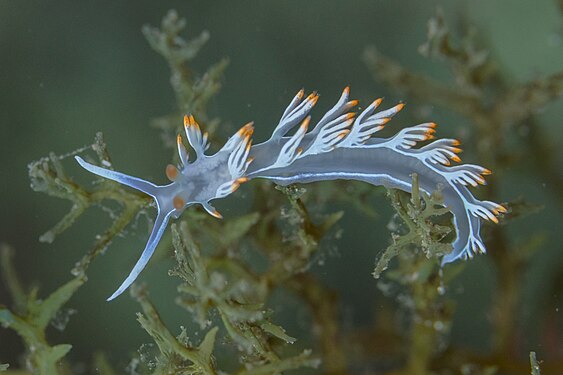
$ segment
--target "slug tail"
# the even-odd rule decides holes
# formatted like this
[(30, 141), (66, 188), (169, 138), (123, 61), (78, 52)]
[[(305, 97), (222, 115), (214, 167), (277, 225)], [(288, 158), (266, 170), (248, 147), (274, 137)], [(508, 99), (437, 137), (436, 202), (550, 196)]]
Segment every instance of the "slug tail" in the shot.
[[(458, 215), (465, 215), (468, 221), (468, 228), (467, 226), (468, 234), (465, 236), (460, 236), (452, 243), (453, 249), (450, 253), (445, 255), (442, 259), (441, 266), (443, 267), (460, 259), (466, 260), (473, 258), (474, 254), (485, 253), (486, 249), (482, 240), (480, 233), (481, 224), (480, 220), (471, 216), (467, 211), (462, 213), (458, 213)], [(458, 221), (459, 216), (454, 220)], [(461, 227), (457, 227), (458, 231)]]

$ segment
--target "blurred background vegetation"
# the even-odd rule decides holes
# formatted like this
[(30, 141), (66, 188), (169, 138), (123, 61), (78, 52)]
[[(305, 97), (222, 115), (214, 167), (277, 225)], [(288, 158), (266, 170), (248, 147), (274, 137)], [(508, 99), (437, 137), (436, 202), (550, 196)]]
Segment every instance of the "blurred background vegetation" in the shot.
[[(295, 360), (277, 369), (322, 364), (316, 370), (300, 369), (304, 373), (403, 373), (529, 374), (528, 352), (536, 351), (544, 374), (563, 374), (563, 261), (562, 252), (563, 159), (561, 151), (563, 32), (561, 1), (548, 0), (499, 2), (481, 1), (295, 1), (209, 2), (181, 1), (93, 2), (0, 0), (0, 190), (0, 240), (14, 249), (10, 268), (6, 250), (1, 260), (0, 304), (16, 312), (27, 302), (16, 300), (6, 281), (14, 269), (25, 290), (37, 286), (42, 299), (71, 279), (69, 272), (121, 212), (119, 201), (97, 203), (51, 243), (39, 242), (39, 238), (68, 212), (70, 203), (31, 190), (27, 164), (53, 153), (60, 156), (92, 144), (97, 132), (102, 132), (115, 169), (159, 183), (165, 183), (164, 166), (172, 160), (172, 150), (166, 147), (166, 137), (175, 132), (183, 111), (194, 109), (212, 131), (215, 148), (246, 121), (255, 120), (255, 143), (269, 135), (291, 97), (302, 87), (322, 93), (315, 113), (319, 116), (334, 103), (343, 87), (350, 84), (353, 96), (365, 103), (383, 95), (387, 106), (403, 100), (408, 107), (390, 123), (391, 130), (429, 120), (439, 123), (438, 136), (459, 138), (463, 143), (465, 161), (489, 166), (496, 173), (480, 194), (510, 204), (511, 212), (499, 228), (484, 228), (490, 254), (450, 268), (443, 279), (434, 262), (430, 278), (409, 283), (406, 272), (426, 263), (424, 254), (412, 263), (406, 254), (377, 280), (372, 277), (374, 265), (391, 241), (391, 232), (401, 234), (401, 220), (394, 214), (406, 197), (386, 196), (386, 191), (359, 184), (338, 183), (281, 192), (268, 184), (245, 186), (226, 202), (216, 202), (226, 221), (216, 222), (189, 212), (188, 227), (177, 226), (176, 248), (194, 255), (194, 247), (179, 240), (192, 236), (209, 255), (220, 248), (211, 235), (240, 231), (242, 238), (223, 244), (225, 254), (236, 249), (246, 266), (261, 276), (274, 256), (260, 254), (260, 248), (298, 248), (303, 257), (290, 266), (287, 278), (278, 270), (267, 274), (268, 287), (255, 293), (264, 301), (273, 322), (298, 341), (291, 346), (281, 344), (292, 339), (271, 327), (259, 326), (271, 336), (262, 354), (244, 348), (220, 323), (222, 308), (210, 312), (211, 325), (220, 327), (213, 349), (217, 368), (232, 372), (242, 363), (267, 365), (281, 361), (268, 353)], [(141, 310), (150, 318), (153, 305), (174, 336), (184, 327), (194, 348), (212, 331), (195, 313), (188, 313), (176, 303), (178, 279), (167, 275), (175, 266), (170, 234), (141, 278), (147, 288), (107, 304), (106, 299), (123, 278), (145, 244), (151, 211), (138, 215), (88, 268), (88, 282), (80, 275), (70, 287), (79, 288), (47, 329), (48, 343), (73, 345), (59, 371), (70, 373), (120, 373), (161, 369), (151, 358), (163, 358), (150, 336), (138, 325), (136, 313)], [(140, 30), (146, 23), (157, 27), (170, 8), (188, 21), (182, 37), (192, 39), (207, 29), (211, 38), (189, 64), (190, 73), (182, 79), (195, 80), (216, 63), (225, 70), (216, 82), (222, 88), (204, 107), (193, 108), (171, 88), (169, 63), (153, 50)], [(12, 329), (0, 329), (0, 363), (10, 363), (9, 371), (25, 367), (25, 344)], [(67, 157), (61, 162), (68, 177), (89, 188), (93, 179)], [(438, 334), (429, 335), (415, 328), (420, 317)], [(274, 373), (276, 369), (264, 367), (261, 373)], [(322, 227), (331, 217), (336, 224)]]

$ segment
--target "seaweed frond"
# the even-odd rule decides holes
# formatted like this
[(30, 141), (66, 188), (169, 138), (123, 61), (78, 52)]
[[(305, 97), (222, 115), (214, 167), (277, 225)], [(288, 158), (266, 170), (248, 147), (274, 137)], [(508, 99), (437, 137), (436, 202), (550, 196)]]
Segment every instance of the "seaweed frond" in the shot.
[(435, 191), (430, 196), (420, 191), (417, 174), (412, 175), (412, 192), (410, 196), (398, 190), (389, 190), (388, 195), (397, 214), (406, 228), (406, 234), (394, 234), (392, 238), (393, 243), (383, 252), (376, 264), (373, 275), (377, 280), (388, 267), (391, 260), (412, 246), (421, 249), (428, 259), (432, 259), (436, 262), (438, 258), (448, 253), (452, 250), (451, 244), (440, 242), (451, 232), (451, 226), (438, 224), (431, 219), (447, 214), (449, 210), (443, 206), (443, 200), (439, 191)]
[[(557, 197), (563, 202), (563, 177), (560, 173), (554, 147), (548, 147), (539, 141), (546, 139), (533, 117), (539, 110), (563, 96), (563, 71), (516, 85), (509, 85), (499, 69), (491, 62), (487, 51), (477, 47), (475, 30), (471, 29), (463, 36), (459, 42), (455, 42), (440, 10), (436, 15), (428, 21), (427, 41), (420, 46), (419, 50), (425, 57), (440, 60), (451, 70), (454, 84), (439, 81), (423, 74), (411, 71), (396, 61), (383, 55), (373, 46), (366, 48), (363, 59), (375, 80), (382, 82), (394, 90), (429, 104), (441, 106), (457, 112), (470, 120), (474, 124), (475, 135), (482, 162), (493, 170), (498, 170), (497, 165), (516, 164), (522, 159), (532, 157), (537, 167), (536, 171), (541, 177), (554, 182), (551, 186)], [(527, 136), (521, 148), (512, 148), (510, 154), (504, 146), (513, 135), (518, 133), (518, 127), (525, 127)]]
[(122, 185), (106, 179), (102, 179), (92, 188), (87, 188), (78, 184), (70, 177), (65, 172), (62, 161), (88, 149), (95, 151), (101, 164), (108, 168), (112, 167), (111, 160), (101, 132), (97, 133), (95, 141), (91, 146), (80, 149), (66, 155), (58, 156), (53, 153), (37, 161), (31, 162), (28, 167), (32, 190), (62, 199), (69, 200), (72, 204), (70, 211), (53, 228), (41, 235), (40, 241), (50, 243), (60, 234), (67, 229), (89, 208), (105, 200), (115, 201), (123, 207), (121, 213), (113, 219), (113, 223), (104, 233), (97, 237), (95, 244), (90, 250), (76, 265), (72, 271), (73, 275), (85, 274), (86, 270), (93, 259), (105, 250), (115, 236), (122, 232), (125, 228), (136, 216), (141, 209), (148, 206), (151, 202), (150, 198), (143, 194), (129, 189), (124, 189)]
[(536, 357), (536, 353), (532, 351), (529, 355), (530, 361), (531, 371), (531, 375), (541, 375), (541, 372), (540, 367), (538, 361)]
[[(194, 114), (212, 137), (219, 124), (219, 119), (209, 117), (207, 113), (207, 107), (211, 99), (215, 97), (220, 90), (223, 74), (229, 63), (228, 59), (225, 58), (209, 67), (206, 72), (200, 75), (196, 74), (188, 63), (194, 59), (210, 37), (208, 32), (204, 31), (198, 36), (190, 40), (186, 40), (180, 35), (186, 26), (186, 20), (179, 17), (175, 10), (170, 10), (163, 18), (160, 29), (146, 24), (142, 30), (150, 46), (165, 59), (169, 66), (171, 74), (170, 82), (175, 94), (178, 109), (182, 115), (188, 113)], [(162, 130), (162, 137), (168, 147), (176, 147), (176, 135), (181, 128), (178, 120), (178, 113), (171, 116), (166, 116), (153, 120), (153, 125)]]
[(26, 363), (29, 370), (42, 374), (55, 375), (60, 373), (60, 363), (65, 355), (69, 352), (72, 346), (68, 344), (60, 344), (52, 346), (47, 341), (45, 332), (49, 324), (55, 319), (62, 308), (79, 288), (86, 282), (86, 277), (82, 275), (77, 276), (61, 286), (44, 299), (37, 298), (38, 290), (33, 288), (29, 293), (25, 293), (23, 288), (16, 276), (12, 262), (13, 251), (8, 245), (0, 245), (0, 264), (4, 280), (12, 296), (15, 305), (13, 311), (4, 306), (0, 305), (0, 324), (4, 327), (13, 329), (23, 340), (27, 350)]
[(275, 338), (285, 343), (294, 343), (295, 339), (287, 334), (285, 330), (271, 321), (270, 314), (265, 307), (265, 299), (268, 295), (267, 286), (262, 278), (245, 267), (234, 259), (211, 258), (202, 256), (198, 246), (192, 240), (193, 236), (185, 222), (181, 222), (179, 226), (172, 225), (173, 241), (178, 267), (171, 273), (180, 277), (184, 281), (177, 289), (184, 295), (177, 300), (179, 305), (194, 313), (196, 321), (204, 328), (209, 322), (209, 310), (216, 309), (230, 339), (245, 355), (245, 366), (253, 368), (253, 373), (267, 373), (273, 369), (285, 370), (319, 363), (310, 357), (310, 353), (284, 359), (278, 356), (270, 339)]
[(137, 319), (145, 331), (153, 338), (159, 349), (160, 355), (156, 360), (155, 373), (160, 374), (180, 373), (210, 375), (216, 374), (212, 353), (218, 328), (216, 327), (212, 328), (208, 331), (198, 347), (194, 347), (190, 346), (185, 331), (177, 338), (169, 331), (161, 320), (157, 311), (148, 298), (146, 291), (143, 287), (135, 286), (131, 290), (132, 295), (142, 307), (143, 313), (137, 313)]
[[(447, 223), (441, 224), (442, 217), (450, 211), (443, 204), (443, 198), (438, 190), (429, 195), (420, 191), (417, 173), (412, 175), (412, 191), (410, 195), (398, 190), (389, 190), (388, 195), (401, 223), (392, 225), (397, 229), (398, 234), (393, 234), (392, 243), (382, 254), (376, 264), (373, 275), (377, 279), (384, 273), (387, 282), (380, 281), (379, 286), (384, 292), (389, 290), (388, 282), (396, 284), (405, 291), (396, 298), (409, 311), (410, 323), (406, 370), (410, 374), (425, 374), (429, 371), (431, 361), (438, 350), (438, 340), (448, 333), (454, 306), (443, 297), (445, 292), (445, 285), (439, 262), (440, 258), (451, 251), (451, 244), (442, 242), (452, 229)], [(388, 269), (390, 263), (395, 257), (399, 260), (396, 268)]]
[[(553, 102), (563, 94), (563, 71), (518, 84), (509, 84), (498, 65), (484, 48), (479, 47), (475, 32), (472, 28), (459, 37), (450, 30), (441, 11), (428, 21), (427, 39), (418, 50), (422, 55), (433, 60), (438, 60), (450, 70), (452, 79), (441, 81), (421, 73), (412, 71), (398, 62), (382, 54), (375, 47), (368, 47), (364, 53), (364, 61), (376, 80), (407, 96), (427, 105), (444, 107), (468, 119), (473, 126), (471, 136), (477, 162), (498, 172), (496, 181), (483, 190), (486, 200), (499, 200), (498, 192), (504, 173), (524, 162), (533, 164), (534, 171), (542, 181), (550, 181), (549, 186), (559, 201), (563, 203), (563, 178), (561, 174), (555, 146), (546, 145), (544, 131), (535, 118), (535, 114), (542, 108)], [(516, 327), (518, 304), (522, 288), (522, 275), (542, 243), (544, 235), (539, 233), (524, 241), (510, 241), (511, 236), (505, 232), (505, 224), (489, 228), (489, 252), (496, 269), (497, 284), (491, 310), (494, 354), (512, 361), (519, 335)], [(506, 204), (514, 214), (509, 214), (505, 221), (536, 212), (539, 206), (520, 201), (515, 201)], [(513, 142), (518, 142), (520, 147), (514, 147)], [(392, 255), (391, 249), (386, 256)]]

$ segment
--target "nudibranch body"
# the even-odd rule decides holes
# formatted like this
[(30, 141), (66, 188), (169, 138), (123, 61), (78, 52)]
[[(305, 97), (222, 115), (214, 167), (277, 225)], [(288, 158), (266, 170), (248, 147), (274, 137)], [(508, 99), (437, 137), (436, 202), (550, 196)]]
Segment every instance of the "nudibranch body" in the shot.
[[(403, 103), (382, 111), (377, 111), (382, 99), (375, 100), (358, 115), (349, 111), (358, 105), (358, 101), (349, 99), (348, 86), (336, 103), (309, 132), (310, 112), (319, 99), (315, 92), (304, 98), (303, 89), (293, 99), (283, 114), (270, 139), (252, 147), (253, 124), (248, 122), (214, 155), (204, 155), (208, 147), (207, 134), (202, 133), (193, 116), (184, 116), (184, 125), (187, 138), (196, 155), (196, 159), (190, 163), (181, 135), (177, 140), (180, 163), (178, 167), (171, 165), (166, 166), (166, 175), (171, 181), (169, 185), (158, 186), (150, 182), (90, 164), (76, 156), (81, 166), (93, 173), (139, 190), (154, 198), (158, 211), (154, 226), (144, 251), (127, 278), (108, 300), (116, 298), (133, 283), (150, 259), (171, 217), (178, 218), (187, 207), (198, 203), (210, 214), (218, 218), (222, 218), (210, 201), (230, 196), (242, 183), (255, 178), (265, 178), (282, 185), (339, 179), (357, 180), (411, 192), (412, 173), (418, 174), (420, 189), (428, 194), (438, 189), (442, 192), (444, 203), (452, 212), (456, 234), (452, 252), (443, 257), (443, 264), (462, 258), (472, 257), (474, 253), (486, 252), (480, 233), (481, 220), (498, 221), (497, 216), (507, 210), (494, 202), (477, 200), (466, 187), (486, 183), (483, 176), (491, 173), (485, 168), (470, 164), (451, 165), (451, 161), (459, 163), (459, 141), (452, 139), (439, 139), (419, 148), (413, 148), (419, 142), (434, 139), (435, 123), (425, 123), (403, 129), (389, 139), (372, 137), (396, 114), (403, 108)], [(287, 135), (293, 128), (297, 128), (291, 136)]]

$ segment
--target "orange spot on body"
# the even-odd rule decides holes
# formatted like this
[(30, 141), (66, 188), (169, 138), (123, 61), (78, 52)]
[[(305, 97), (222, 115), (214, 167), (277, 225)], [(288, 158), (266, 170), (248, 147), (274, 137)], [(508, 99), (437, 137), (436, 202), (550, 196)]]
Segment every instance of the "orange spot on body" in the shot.
[(173, 207), (178, 210), (182, 209), (185, 205), (185, 201), (180, 197), (179, 196), (175, 196), (173, 199)]
[(175, 181), (178, 175), (178, 170), (174, 165), (170, 164), (169, 164), (166, 166), (165, 173), (167, 177), (170, 181)]
[(377, 98), (379, 99), (374, 100), (372, 104), (375, 108), (376, 108), (381, 104), (383, 99), (381, 98)]

